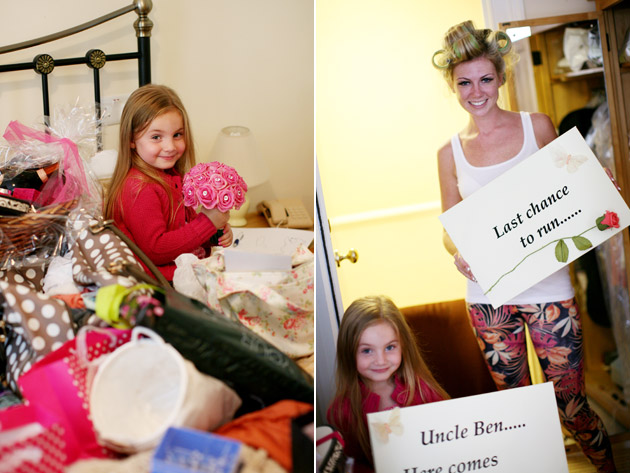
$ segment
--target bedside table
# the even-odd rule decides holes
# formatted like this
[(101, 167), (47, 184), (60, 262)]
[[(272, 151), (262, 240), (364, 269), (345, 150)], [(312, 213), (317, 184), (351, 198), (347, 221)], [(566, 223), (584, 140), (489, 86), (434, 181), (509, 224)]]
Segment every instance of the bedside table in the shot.
[[(238, 228), (270, 228), (268, 222), (262, 213), (250, 213), (246, 215), (247, 222), (245, 226), (237, 227), (233, 227), (233, 231)], [(299, 229), (297, 230), (301, 230), (314, 231), (314, 227), (307, 228)], [(285, 228), (284, 226), (280, 228)]]
[(233, 227), (233, 232), (238, 228), (264, 228), (269, 227), (268, 223), (262, 213), (254, 212), (255, 213), (250, 213), (246, 215), (247, 224), (241, 227)]

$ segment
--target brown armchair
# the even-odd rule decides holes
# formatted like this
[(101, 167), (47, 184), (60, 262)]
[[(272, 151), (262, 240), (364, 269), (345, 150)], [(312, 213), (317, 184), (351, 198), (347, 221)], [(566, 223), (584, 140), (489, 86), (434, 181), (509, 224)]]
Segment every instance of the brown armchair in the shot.
[(426, 304), (402, 308), (401, 311), (415, 334), (425, 361), (437, 380), (452, 398), (456, 398), (491, 392), (497, 390), (473, 332), (464, 299)]

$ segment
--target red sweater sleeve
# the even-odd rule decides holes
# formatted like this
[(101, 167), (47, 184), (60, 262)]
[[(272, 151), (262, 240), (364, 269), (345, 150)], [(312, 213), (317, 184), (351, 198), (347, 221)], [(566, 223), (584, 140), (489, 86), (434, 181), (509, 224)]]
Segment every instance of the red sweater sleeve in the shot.
[(344, 442), (344, 451), (345, 455), (354, 459), (354, 473), (373, 473), (374, 470), (370, 460), (366, 457), (360, 446), (358, 438), (354, 435), (353, 430), (350, 425), (351, 409), (349, 399), (341, 399), (335, 398), (327, 410), (327, 422), (341, 434)]
[[(170, 205), (168, 196), (164, 189), (157, 183), (143, 181), (137, 178), (138, 171), (132, 170), (127, 177), (122, 194), (122, 213), (115, 215), (116, 223), (162, 271), (168, 279), (172, 280), (175, 267), (174, 261), (179, 255), (192, 251), (207, 242), (217, 231), (211, 221), (204, 214), (198, 214), (190, 221), (186, 222), (186, 209), (183, 205), (183, 197), (181, 193), (181, 177), (165, 174), (172, 191), (174, 204), (177, 210), (174, 221), (169, 225), (169, 211)], [(165, 272), (162, 267), (171, 268)]]

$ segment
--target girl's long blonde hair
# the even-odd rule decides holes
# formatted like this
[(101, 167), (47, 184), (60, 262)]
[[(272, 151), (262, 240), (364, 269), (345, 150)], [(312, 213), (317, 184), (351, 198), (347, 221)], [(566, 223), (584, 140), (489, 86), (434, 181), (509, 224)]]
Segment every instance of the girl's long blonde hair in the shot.
[(145, 182), (156, 182), (164, 188), (170, 200), (169, 223), (173, 220), (177, 210), (174, 206), (174, 199), (167, 184), (161, 176), (161, 171), (145, 163), (131, 146), (136, 136), (147, 128), (156, 117), (171, 111), (176, 111), (181, 115), (184, 127), (184, 140), (186, 147), (184, 154), (175, 164), (174, 169), (183, 175), (196, 163), (193, 138), (188, 115), (179, 97), (174, 90), (166, 86), (149, 84), (136, 89), (130, 96), (123, 109), (120, 124), (118, 157), (105, 202), (104, 216), (107, 220), (112, 218), (117, 207), (122, 212), (120, 198), (124, 181), (130, 169), (135, 168), (142, 172)]
[[(356, 359), (360, 336), (366, 328), (384, 321), (390, 324), (398, 334), (401, 351), (401, 363), (396, 373), (407, 391), (406, 405), (410, 405), (418, 391), (425, 402), (419, 383), (420, 379), (444, 399), (448, 399), (448, 395), (435, 379), (426, 364), (421, 354), (414, 335), (401, 312), (391, 299), (383, 295), (360, 298), (354, 301), (346, 310), (341, 321), (337, 342), (337, 350), (336, 391), (333, 403), (341, 406), (343, 399), (348, 399), (351, 410), (350, 428), (355, 432), (361, 447), (367, 458), (371, 458), (370, 444), (367, 428), (363, 420), (362, 396), (359, 382), (361, 378), (357, 370)], [(345, 422), (341, 408), (331, 411), (333, 417), (332, 422), (338, 430)]]

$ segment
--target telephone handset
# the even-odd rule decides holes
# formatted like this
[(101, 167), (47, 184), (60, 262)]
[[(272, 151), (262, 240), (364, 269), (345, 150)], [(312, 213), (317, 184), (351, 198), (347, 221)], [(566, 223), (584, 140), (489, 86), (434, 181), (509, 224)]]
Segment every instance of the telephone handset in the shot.
[(313, 222), (308, 212), (302, 202), (298, 199), (280, 199), (282, 200), (263, 201), (259, 204), (259, 208), (267, 220), (270, 226), (275, 227), (306, 228), (312, 228)]

